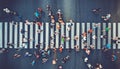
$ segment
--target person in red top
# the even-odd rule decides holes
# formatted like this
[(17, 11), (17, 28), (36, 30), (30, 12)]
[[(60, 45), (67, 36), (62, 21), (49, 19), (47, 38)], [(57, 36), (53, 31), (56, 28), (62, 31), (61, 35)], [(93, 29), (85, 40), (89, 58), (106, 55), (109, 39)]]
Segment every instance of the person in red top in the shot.
[(38, 8), (38, 10), (41, 14), (43, 12), (42, 8)]
[(63, 49), (61, 46), (59, 49), (60, 53), (62, 53)]
[(88, 32), (90, 34), (92, 34), (93, 30), (91, 29), (89, 29)]
[(42, 22), (37, 22), (38, 27), (39, 26), (42, 26)]

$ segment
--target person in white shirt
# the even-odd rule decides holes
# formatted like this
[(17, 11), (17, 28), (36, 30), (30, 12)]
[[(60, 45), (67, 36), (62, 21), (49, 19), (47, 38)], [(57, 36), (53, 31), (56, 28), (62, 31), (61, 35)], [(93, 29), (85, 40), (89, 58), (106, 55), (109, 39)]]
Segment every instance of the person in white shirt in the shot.
[(106, 16), (102, 16), (101, 19), (102, 17), (104, 21), (108, 21), (111, 17), (111, 14), (106, 14)]

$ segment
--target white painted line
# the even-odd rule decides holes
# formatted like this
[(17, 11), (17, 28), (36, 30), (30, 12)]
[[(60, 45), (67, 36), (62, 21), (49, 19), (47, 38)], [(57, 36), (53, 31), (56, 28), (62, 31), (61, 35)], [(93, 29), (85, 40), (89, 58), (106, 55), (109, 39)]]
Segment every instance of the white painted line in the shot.
[[(113, 38), (117, 37), (116, 36), (116, 23), (113, 23)], [(116, 49), (116, 44), (113, 44), (113, 49)]]
[(45, 40), (46, 44), (45, 42), (45, 48), (46, 50), (49, 46), (49, 23), (44, 23), (46, 24), (45, 28), (46, 28), (45, 32), (47, 33), (45, 34), (44, 34), (46, 38), (46, 42)]
[(14, 25), (14, 48), (17, 48), (17, 43), (18, 45), (17, 41), (17, 37), (19, 34), (18, 35), (17, 30), (18, 26), (16, 25)]
[[(108, 35), (108, 44), (111, 44), (111, 30), (109, 30)], [(112, 28), (111, 27), (111, 23), (108, 23), (108, 27)]]
[[(85, 31), (85, 23), (82, 23), (82, 33), (86, 32)], [(82, 41), (81, 45), (82, 43), (81, 47), (83, 50), (84, 46), (83, 41), (84, 43), (83, 39)], [(82, 36), (82, 38), (83, 38), (83, 37)]]
[[(44, 43), (43, 45), (44, 39), (44, 35), (46, 35), (42, 32), (46, 31), (44, 29), (44, 25), (47, 23), (42, 23), (42, 27), (41, 25), (40, 30), (44, 30), (40, 33), (40, 43), (42, 43), (40, 46), (41, 49), (43, 49), (43, 47)], [(38, 36), (37, 37), (38, 39)], [(37, 42), (38, 44), (38, 41)]]
[(30, 39), (31, 39), (29, 48), (31, 49), (34, 48), (33, 43), (34, 40), (33, 35), (34, 34), (33, 31), (33, 24), (31, 24), (30, 27)]
[(19, 39), (19, 47), (22, 48), (23, 47), (22, 44), (22, 38), (21, 29), (23, 29), (22, 26), (23, 23), (21, 21), (19, 24), (19, 32), (20, 30)]
[[(94, 44), (96, 44), (96, 39), (94, 39), (92, 38), (92, 43), (95, 47), (96, 48), (98, 47)], [(93, 35), (96, 35), (95, 31), (97, 30), (95, 28), (94, 30), (91, 37), (93, 37)], [(92, 23), (92, 28), (94, 28), (95, 23)]]
[[(107, 29), (106, 28), (106, 23), (103, 23), (103, 30)], [(102, 43), (103, 41), (103, 45), (106, 45), (106, 39), (103, 39)], [(103, 35), (106, 35), (106, 31), (105, 32), (104, 30)]]
[[(118, 23), (118, 36), (120, 39), (120, 23)], [(118, 49), (120, 49), (120, 42), (118, 45)], [(120, 40), (119, 39), (119, 41), (120, 41)]]
[[(87, 44), (89, 47), (90, 43), (90, 37), (93, 37), (89, 35), (91, 34), (87, 34)], [(87, 33), (88, 31), (89, 29), (90, 31), (90, 23), (87, 23)]]
[(5, 37), (4, 35), (5, 40), (4, 41), (4, 46), (5, 44), (4, 48), (7, 48), (7, 42), (8, 44), (7, 39), (8, 37), (7, 36), (8, 32), (7, 31), (8, 25), (7, 27), (8, 23), (6, 21), (5, 23), (5, 35), (4, 33)]
[(33, 48), (36, 48), (36, 46), (38, 43), (38, 34), (37, 30), (39, 29), (37, 24), (35, 24), (35, 47)]
[[(26, 33), (25, 31), (25, 39), (26, 37), (27, 39), (24, 41), (28, 42), (28, 29), (28, 25), (27, 24), (23, 24), (25, 25), (25, 30), (26, 32), (27, 31)], [(28, 44), (25, 44), (25, 48), (27, 49), (28, 48)]]
[[(101, 37), (100, 39), (101, 35), (101, 31), (100, 33), (101, 28), (102, 27), (98, 26), (97, 31), (97, 49), (101, 49)], [(97, 23), (100, 25), (102, 23)]]
[(50, 37), (53, 37), (52, 41), (51, 39), (50, 42), (50, 46), (52, 49), (54, 45), (53, 44), (55, 43), (54, 40), (54, 28), (51, 28), (50, 26), (51, 32)]
[[(61, 24), (61, 35), (64, 35), (64, 25)], [(64, 46), (64, 42), (62, 41), (62, 38), (61, 38), (61, 44), (63, 44), (63, 46)], [(64, 40), (65, 41), (65, 40)], [(64, 47), (63, 48), (64, 48)]]
[(75, 24), (74, 22), (71, 28), (71, 49), (74, 49), (74, 35), (75, 31), (74, 30)]
[(79, 41), (80, 42), (79, 40), (80, 38), (79, 34), (80, 35), (79, 33), (80, 31), (79, 27), (80, 29), (80, 23), (76, 23), (76, 35), (78, 36), (78, 40), (76, 41), (76, 45), (78, 45), (80, 49)]
[[(66, 37), (69, 37), (69, 31), (67, 30), (68, 28), (69, 23), (66, 23)], [(69, 49), (69, 40), (67, 40), (66, 43), (66, 49)]]
[(2, 48), (2, 37), (3, 39), (2, 33), (3, 35), (2, 27), (3, 23), (0, 22), (0, 34), (1, 32), (0, 37), (0, 48)]
[[(59, 48), (59, 30), (57, 28), (56, 31), (58, 34), (57, 33), (55, 40), (56, 38), (56, 44), (55, 42), (56, 48)], [(60, 24), (58, 23), (56, 23), (56, 26)]]

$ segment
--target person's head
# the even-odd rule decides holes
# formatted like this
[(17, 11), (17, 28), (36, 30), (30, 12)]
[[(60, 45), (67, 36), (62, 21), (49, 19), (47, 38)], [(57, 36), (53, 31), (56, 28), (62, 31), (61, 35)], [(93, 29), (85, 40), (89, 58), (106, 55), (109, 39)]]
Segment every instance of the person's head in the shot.
[(61, 64), (60, 66), (59, 64), (58, 69), (62, 69), (63, 68)]

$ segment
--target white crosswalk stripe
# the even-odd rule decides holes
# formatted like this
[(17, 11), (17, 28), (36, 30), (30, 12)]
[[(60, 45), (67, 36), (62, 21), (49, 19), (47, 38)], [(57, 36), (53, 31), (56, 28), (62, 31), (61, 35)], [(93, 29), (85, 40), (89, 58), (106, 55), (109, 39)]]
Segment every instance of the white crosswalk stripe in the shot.
[[(35, 45), (39, 44), (38, 43), (38, 32), (39, 28), (38, 30), (38, 26), (39, 25), (35, 24)], [(35, 47), (36, 49), (36, 46)]]
[[(109, 30), (108, 35), (108, 44), (111, 44), (111, 30)], [(112, 28), (111, 27), (111, 23), (108, 23), (108, 27)]]
[[(22, 48), (23, 47), (22, 44), (22, 34), (20, 32), (19, 36), (19, 47)], [(18, 30), (21, 31), (22, 28), (23, 30), (22, 24), (24, 23), (20, 22), (19, 25), (20, 29)]]
[(79, 41), (80, 37), (79, 34), (80, 36), (79, 32), (80, 34), (80, 28), (79, 30), (80, 26), (79, 24), (81, 23), (76, 23), (76, 35), (77, 35), (79, 39), (76, 41), (76, 46), (77, 44), (80, 48), (79, 42), (81, 41)]
[(17, 30), (18, 32), (17, 27), (19, 26), (15, 25), (14, 24), (15, 29), (14, 27), (14, 48), (17, 48), (17, 35), (18, 37)]
[[(90, 37), (93, 37), (89, 35), (91, 34), (87, 34), (87, 45), (90, 45)], [(90, 31), (90, 23), (87, 23), (87, 33), (88, 31), (89, 29)]]
[[(26, 40), (24, 41), (28, 42), (28, 25), (27, 24), (23, 24), (25, 25), (25, 31), (27, 31), (25, 34), (25, 36)], [(25, 44), (25, 48), (28, 48), (28, 44)]]
[[(56, 29), (56, 44), (55, 42), (56, 48), (59, 48), (59, 29)], [(56, 26), (60, 24), (58, 23), (56, 23)]]
[(51, 32), (50, 37), (53, 37), (53, 38), (50, 42), (50, 46), (52, 49), (54, 45), (54, 28), (51, 28)]
[[(46, 35), (42, 33), (44, 32), (41, 32), (40, 35), (40, 40), (41, 46), (40, 47), (42, 50), (43, 46), (43, 44), (44, 40), (43, 42), (44, 37), (42, 37)], [(45, 31), (43, 27), (45, 24), (43, 22), (42, 25), (40, 28), (40, 30), (41, 30)]]
[(74, 34), (75, 30), (74, 32), (75, 23), (71, 23), (73, 24), (71, 28), (71, 48), (74, 49)]
[[(106, 31), (105, 33), (106, 29), (106, 23), (103, 23), (103, 35), (106, 35)], [(103, 41), (103, 45), (106, 45), (106, 39), (103, 39), (102, 43)]]
[(33, 24), (31, 24), (30, 27), (30, 40), (31, 38), (30, 43), (30, 49), (34, 48), (33, 47), (34, 38), (33, 37)]
[[(116, 23), (113, 23), (113, 38), (117, 37), (116, 36)], [(113, 44), (113, 49), (116, 49), (116, 44)]]
[[(64, 25), (61, 24), (61, 35), (64, 35), (65, 33), (64, 33)], [(63, 40), (63, 41), (61, 40), (61, 43), (63, 45), (63, 48), (64, 48), (64, 42), (63, 41), (65, 41)], [(62, 39), (62, 38), (61, 38)]]
[[(101, 31), (101, 27), (98, 26), (97, 31), (98, 31), (97, 34), (97, 49), (100, 49), (101, 47), (101, 37), (100, 39), (101, 34), (100, 29)], [(99, 26), (101, 23), (98, 23)]]
[[(66, 37), (69, 37), (69, 32), (68, 27), (69, 23), (66, 23)], [(67, 40), (66, 43), (66, 47), (68, 50), (69, 46), (69, 40)]]
[[(40, 48), (43, 49), (43, 39), (44, 37), (42, 36), (46, 35), (42, 32), (40, 34), (40, 44), (41, 42)], [(44, 23), (42, 23), (42, 27), (41, 25), (40, 30), (41, 30), (45, 31), (43, 25), (44, 27)], [(36, 37), (36, 36), (35, 35), (35, 37)], [(37, 40), (38, 40), (38, 39), (37, 38)]]
[(10, 23), (9, 30), (9, 38), (10, 36), (9, 42), (12, 43), (13, 36), (12, 35), (13, 30), (12, 29), (13, 25), (14, 24)]
[(2, 48), (2, 33), (3, 35), (2, 27), (2, 23), (0, 21), (0, 34), (1, 32), (0, 37), (0, 48)]
[(49, 45), (49, 23), (46, 23), (46, 27), (45, 25), (46, 29), (45, 32), (46, 32), (45, 36), (46, 38), (46, 42), (45, 40), (46, 44), (45, 42), (45, 48), (47, 49)]
[[(94, 39), (92, 38), (92, 44), (96, 47), (94, 48), (98, 47), (94, 44), (96, 44), (96, 39)], [(95, 32), (96, 30), (95, 28), (94, 30), (91, 37), (93, 37), (93, 36), (97, 34)], [(94, 27), (95, 23), (92, 23), (92, 29)]]
[(7, 42), (8, 44), (7, 40), (8, 36), (7, 38), (8, 31), (7, 33), (8, 28), (7, 30), (8, 26), (7, 27), (8, 23), (6, 21), (5, 24), (5, 35), (4, 39), (5, 37), (4, 44), (5, 45), (4, 48), (7, 48)]
[[(82, 33), (86, 32), (85, 31), (85, 23), (82, 23)], [(81, 48), (83, 49), (84, 48), (83, 39), (82, 42)]]
[[(61, 25), (61, 35), (64, 35), (64, 25)], [(61, 41), (61, 44), (63, 44), (65, 43)]]

